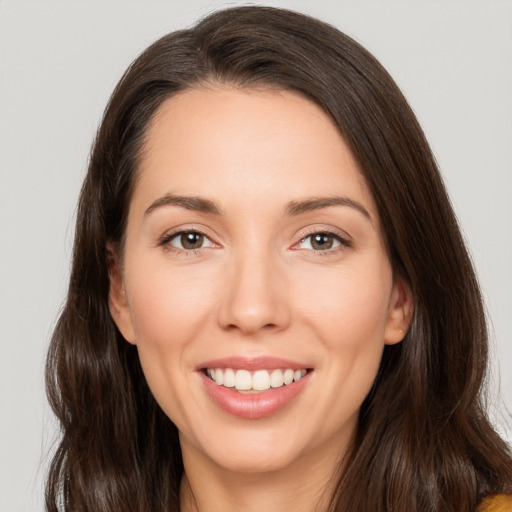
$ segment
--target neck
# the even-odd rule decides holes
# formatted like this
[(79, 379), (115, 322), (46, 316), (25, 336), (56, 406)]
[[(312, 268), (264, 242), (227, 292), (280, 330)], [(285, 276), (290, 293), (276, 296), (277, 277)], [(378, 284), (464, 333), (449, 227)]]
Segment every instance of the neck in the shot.
[(200, 464), (190, 464), (184, 456), (185, 472), (181, 483), (180, 498), (182, 512), (231, 512), (243, 510), (247, 512), (281, 512), (285, 510), (294, 510), (294, 512), (325, 512), (329, 509), (330, 499), (333, 493), (339, 473), (339, 458), (330, 455), (322, 457), (315, 457), (316, 460), (305, 459), (295, 461), (291, 467), (271, 472), (257, 472), (245, 473), (230, 471), (216, 466), (212, 461), (202, 460)]

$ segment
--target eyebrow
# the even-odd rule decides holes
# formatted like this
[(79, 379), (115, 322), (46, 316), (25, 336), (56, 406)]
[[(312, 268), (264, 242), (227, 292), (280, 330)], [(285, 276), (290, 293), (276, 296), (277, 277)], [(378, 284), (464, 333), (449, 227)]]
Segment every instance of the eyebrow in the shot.
[(286, 209), (286, 213), (293, 216), (334, 206), (345, 206), (353, 208), (365, 216), (368, 220), (372, 221), (372, 217), (366, 208), (358, 202), (343, 196), (333, 196), (329, 197), (315, 197), (297, 201), (293, 201), (289, 203)]
[[(367, 209), (358, 202), (343, 196), (332, 196), (330, 197), (314, 197), (288, 203), (285, 212), (287, 215), (296, 216), (309, 212), (323, 209), (334, 206), (345, 206), (353, 208), (362, 214), (372, 222), (372, 218)], [(197, 196), (187, 196), (170, 194), (166, 194), (153, 202), (145, 211), (146, 216), (158, 208), (169, 206), (177, 206), (189, 210), (221, 216), (223, 212), (222, 208), (213, 200)]]
[(145, 211), (145, 215), (147, 215), (159, 208), (167, 206), (178, 206), (189, 210), (212, 214), (215, 215), (222, 215), (223, 213), (221, 208), (212, 200), (196, 196), (184, 196), (171, 194), (167, 194), (162, 197), (154, 201)]

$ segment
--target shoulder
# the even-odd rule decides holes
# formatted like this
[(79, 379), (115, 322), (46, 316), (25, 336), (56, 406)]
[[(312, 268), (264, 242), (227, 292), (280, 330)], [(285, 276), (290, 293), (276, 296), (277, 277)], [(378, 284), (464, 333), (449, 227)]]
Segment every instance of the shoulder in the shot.
[(489, 496), (483, 500), (478, 509), (478, 512), (512, 512), (512, 495), (499, 494), (497, 495)]

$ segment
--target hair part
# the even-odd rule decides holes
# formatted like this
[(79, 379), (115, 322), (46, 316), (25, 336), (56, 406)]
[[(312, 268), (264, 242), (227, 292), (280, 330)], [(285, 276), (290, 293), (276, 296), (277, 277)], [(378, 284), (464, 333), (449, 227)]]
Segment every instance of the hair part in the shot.
[(50, 468), (46, 491), (46, 510), (57, 512), (61, 492), (65, 510), (124, 511), (148, 511), (179, 510), (179, 485), (183, 467), (177, 429), (156, 403), (143, 376), (135, 347), (123, 340), (110, 315), (108, 301), (109, 287), (108, 242), (122, 252), (129, 208), (149, 124), (166, 99), (188, 88), (224, 84), (252, 88), (267, 87), (295, 91), (314, 101), (333, 119), (352, 151), (375, 200), (393, 271), (411, 287), (415, 298), (414, 320), (402, 344), (386, 346), (376, 382), (361, 408), (359, 428), (340, 475), (330, 510), (416, 511), (473, 511), (484, 495), (512, 490), (512, 462), (510, 452), (488, 421), (482, 397), (487, 357), (487, 335), (485, 317), (477, 280), (435, 160), (417, 120), (397, 86), (373, 56), (347, 36), (327, 24), (298, 13), (269, 7), (239, 7), (213, 13), (188, 30), (174, 32), (157, 41), (138, 57), (122, 77), (109, 102), (92, 149), (88, 171), (79, 200), (71, 277), (67, 300), (52, 337), (46, 371), (48, 397), (62, 428), (62, 439)]

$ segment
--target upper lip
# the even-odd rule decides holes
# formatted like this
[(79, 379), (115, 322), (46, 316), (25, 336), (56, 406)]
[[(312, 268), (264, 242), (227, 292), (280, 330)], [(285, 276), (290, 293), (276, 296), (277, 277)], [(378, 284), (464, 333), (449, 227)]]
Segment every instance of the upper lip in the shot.
[(262, 369), (266, 369), (270, 370), (275, 369), (307, 369), (311, 367), (303, 363), (286, 359), (266, 356), (252, 357), (237, 356), (235, 357), (228, 357), (211, 360), (204, 362), (197, 366), (196, 370), (203, 370), (209, 368), (221, 368), (242, 369), (250, 371), (254, 371)]

